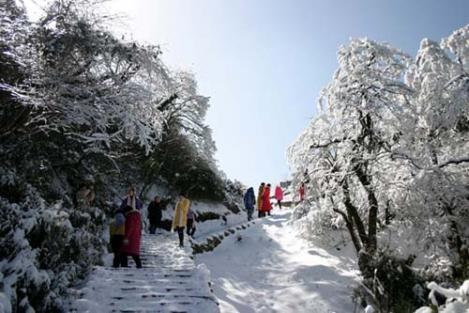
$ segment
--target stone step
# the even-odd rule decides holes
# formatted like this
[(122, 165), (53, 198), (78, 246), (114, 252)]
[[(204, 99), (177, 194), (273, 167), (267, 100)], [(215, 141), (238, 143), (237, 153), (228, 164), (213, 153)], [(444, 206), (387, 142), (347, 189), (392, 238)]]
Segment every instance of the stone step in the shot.
[[(98, 267), (91, 273), (88, 285), (76, 293), (83, 303), (92, 303), (91, 309), (85, 311), (90, 313), (107, 312), (147, 313), (154, 312), (168, 313), (187, 312), (219, 313), (218, 301), (210, 291), (208, 286), (209, 282), (201, 280), (196, 273), (197, 269), (188, 250), (179, 248), (176, 243), (176, 236), (152, 235), (142, 236), (141, 257), (143, 268), (136, 270), (133, 260), (129, 257), (129, 268)], [(71, 312), (81, 313), (72, 307)]]

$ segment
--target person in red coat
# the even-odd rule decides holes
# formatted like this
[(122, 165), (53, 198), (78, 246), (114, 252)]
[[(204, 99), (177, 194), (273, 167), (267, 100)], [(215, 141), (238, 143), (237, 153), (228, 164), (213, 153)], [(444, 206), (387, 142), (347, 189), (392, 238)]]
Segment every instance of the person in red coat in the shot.
[(137, 268), (142, 268), (140, 257), (141, 227), (141, 219), (140, 212), (136, 210), (129, 206), (126, 206), (124, 210), (126, 216), (125, 219), (125, 233), (123, 243), (121, 250), (122, 259), (121, 264), (122, 267), (128, 267), (128, 256), (131, 256), (135, 262)]
[(270, 191), (271, 185), (269, 184), (267, 184), (262, 195), (262, 201), (261, 210), (262, 214), (261, 217), (264, 217), (266, 214), (270, 215), (270, 211), (272, 210), (272, 206), (270, 200)]
[(299, 189), (300, 201), (300, 202), (304, 200), (305, 196), (305, 187), (304, 183), (302, 183)]

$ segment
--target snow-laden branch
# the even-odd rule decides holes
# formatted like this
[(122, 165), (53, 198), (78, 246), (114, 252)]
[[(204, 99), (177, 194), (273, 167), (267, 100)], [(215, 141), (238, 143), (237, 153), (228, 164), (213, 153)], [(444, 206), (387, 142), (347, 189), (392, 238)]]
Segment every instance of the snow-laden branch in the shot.
[(334, 139), (330, 141), (325, 143), (321, 143), (311, 144), (309, 147), (311, 150), (314, 149), (326, 148), (334, 144), (340, 143), (345, 141), (347, 138), (345, 137), (341, 139)]
[(438, 168), (443, 168), (449, 165), (465, 163), (469, 163), (469, 156), (465, 156), (467, 157), (453, 158), (448, 160), (438, 165)]

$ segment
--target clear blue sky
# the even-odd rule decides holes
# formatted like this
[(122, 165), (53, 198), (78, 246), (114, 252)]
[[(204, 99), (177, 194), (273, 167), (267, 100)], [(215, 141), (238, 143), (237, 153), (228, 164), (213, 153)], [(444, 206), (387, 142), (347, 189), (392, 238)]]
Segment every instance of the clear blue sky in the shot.
[(211, 106), (207, 122), (211, 126), (218, 149), (216, 157), (220, 167), (231, 178), (236, 178), (248, 185), (257, 186), (260, 181), (275, 183), (287, 177), (289, 171), (286, 159), (286, 150), (316, 112), (316, 101), (320, 91), (330, 80), (337, 67), (336, 53), (340, 45), (346, 44), (351, 37), (365, 37), (390, 43), (414, 56), (422, 38), (427, 37), (438, 41), (469, 22), (469, 0), (461, 0), (273, 0), (113, 0), (108, 5), (114, 11), (127, 15), (123, 28), (137, 40), (162, 46), (166, 63), (176, 69), (189, 69), (196, 74), (201, 93), (211, 97)]

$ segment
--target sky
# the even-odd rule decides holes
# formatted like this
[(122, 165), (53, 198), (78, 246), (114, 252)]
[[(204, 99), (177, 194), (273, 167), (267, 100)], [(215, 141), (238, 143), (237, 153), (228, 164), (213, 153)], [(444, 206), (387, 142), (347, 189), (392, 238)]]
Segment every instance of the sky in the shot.
[(122, 19), (115, 25), (116, 31), (127, 34), (127, 38), (150, 44), (159, 44), (163, 50), (163, 61), (175, 70), (189, 70), (196, 74), (200, 93), (211, 98), (211, 107), (207, 116), (207, 122), (212, 129), (218, 150), (216, 156), (219, 166), (230, 178), (239, 180), (248, 186), (256, 186), (262, 181), (274, 184), (287, 178), (290, 172), (285, 151), (316, 114), (316, 102), (322, 88), (327, 85), (338, 65), (336, 57), (339, 47), (355, 37), (367, 37), (374, 40), (387, 42), (414, 56), (422, 38), (428, 38), (438, 41), (469, 22), (469, 0), (230, 0), (113, 0), (106, 4), (110, 11), (121, 15)]

